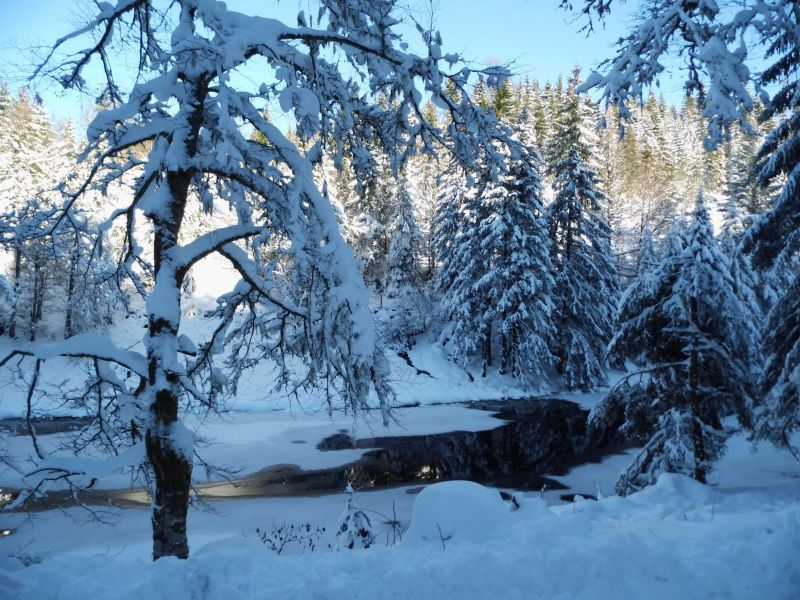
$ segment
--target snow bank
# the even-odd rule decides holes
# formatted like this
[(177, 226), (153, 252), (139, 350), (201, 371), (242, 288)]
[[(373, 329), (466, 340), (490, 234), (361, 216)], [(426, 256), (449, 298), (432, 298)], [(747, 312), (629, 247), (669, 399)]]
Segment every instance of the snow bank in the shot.
[[(10, 557), (0, 563), (0, 598), (71, 600), (88, 598), (153, 599), (323, 598), (327, 599), (436, 598), (560, 599), (565, 598), (646, 598), (650, 599), (737, 598), (797, 599), (800, 595), (800, 534), (800, 507), (797, 482), (767, 491), (719, 492), (680, 476), (663, 476), (654, 487), (625, 499), (617, 497), (546, 508), (536, 500), (511, 513), (502, 501), (491, 497), (496, 491), (455, 482), (433, 486), (417, 498), (413, 524), (400, 545), (357, 551), (324, 552), (280, 557), (246, 540), (227, 539), (196, 548), (188, 561), (163, 559), (155, 563), (112, 548), (99, 557), (55, 556), (26, 568)], [(419, 529), (443, 521), (445, 526), (462, 526), (444, 546), (439, 541), (419, 543)]]
[(468, 541), (479, 543), (491, 538), (504, 535), (512, 523), (510, 512), (495, 488), (491, 489), (470, 481), (448, 481), (427, 487), (419, 495), (414, 504), (411, 526), (404, 537), (403, 545), (419, 545), (434, 543), (446, 548), (447, 544)]

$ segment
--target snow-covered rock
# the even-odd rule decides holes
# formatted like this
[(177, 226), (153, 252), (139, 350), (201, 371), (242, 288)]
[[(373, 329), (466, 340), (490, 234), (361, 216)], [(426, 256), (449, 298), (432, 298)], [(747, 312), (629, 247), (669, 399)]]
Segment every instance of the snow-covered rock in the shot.
[(508, 506), (504, 503), (496, 489), (488, 488), (470, 481), (448, 481), (426, 487), (419, 495), (414, 504), (411, 525), (403, 540), (404, 545), (424, 544), (433, 543), (443, 546), (453, 543), (468, 542), (479, 543), (502, 535), (503, 530), (509, 527), (512, 522)]

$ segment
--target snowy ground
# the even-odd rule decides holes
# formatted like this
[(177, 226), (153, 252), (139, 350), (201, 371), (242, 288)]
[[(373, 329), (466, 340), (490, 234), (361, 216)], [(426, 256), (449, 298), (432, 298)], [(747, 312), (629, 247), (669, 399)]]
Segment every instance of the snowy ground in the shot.
[[(326, 547), (344, 502), (342, 496), (214, 503), (215, 513), (193, 511), (190, 518), (192, 556), (187, 562), (171, 559), (149, 562), (149, 511), (130, 509), (114, 527), (86, 521), (76, 510), (43, 514), (0, 543), (0, 597), (25, 599), (144, 598), (331, 598), (646, 598), (797, 598), (800, 591), (800, 507), (797, 480), (779, 483), (768, 489), (715, 489), (679, 476), (664, 476), (655, 487), (626, 499), (615, 497), (550, 507), (536, 495), (523, 497), (520, 510), (513, 512), (498, 497), (441, 484), (427, 489), (427, 501), (398, 489), (359, 494), (359, 505), (369, 510), (379, 534), (377, 546), (366, 550), (332, 551)], [(307, 521), (327, 528), (316, 551), (300, 555), (296, 546), (278, 557), (257, 539), (255, 529)], [(395, 547), (384, 523), (393, 506), (400, 521), (412, 528)], [(23, 562), (41, 561), (24, 568)]]
[[(0, 515), (0, 528), (16, 529), (13, 535), (0, 539), (0, 598), (288, 598), (482, 598), (501, 593), (504, 598), (797, 598), (800, 591), (800, 465), (787, 454), (761, 444), (755, 452), (742, 436), (734, 439), (714, 474), (715, 486), (702, 486), (682, 477), (666, 476), (653, 488), (629, 498), (605, 497), (629, 455), (611, 455), (599, 463), (581, 466), (559, 479), (576, 492), (600, 494), (600, 502), (558, 503), (563, 490), (521, 496), (522, 509), (512, 513), (496, 494), (494, 502), (445, 491), (443, 499), (415, 509), (418, 488), (401, 488), (358, 493), (357, 502), (372, 518), (378, 541), (376, 547), (357, 551), (331, 551), (337, 519), (345, 505), (344, 493), (315, 497), (218, 501), (192, 510), (189, 521), (192, 556), (188, 561), (149, 561), (150, 534), (148, 509), (130, 509), (101, 515), (113, 524), (100, 523), (79, 509), (41, 513), (30, 520), (19, 514)], [(294, 544), (278, 557), (256, 538), (255, 528), (269, 531), (281, 525), (306, 523), (326, 529), (312, 554)], [(392, 546), (392, 530), (386, 523), (394, 514), (404, 530), (414, 524), (401, 543)], [(455, 408), (412, 409), (423, 432), (425, 411)], [(418, 532), (433, 523), (444, 528), (442, 536)], [(236, 424), (228, 423), (219, 429), (222, 436), (234, 436)], [(275, 427), (288, 439), (299, 432)]]

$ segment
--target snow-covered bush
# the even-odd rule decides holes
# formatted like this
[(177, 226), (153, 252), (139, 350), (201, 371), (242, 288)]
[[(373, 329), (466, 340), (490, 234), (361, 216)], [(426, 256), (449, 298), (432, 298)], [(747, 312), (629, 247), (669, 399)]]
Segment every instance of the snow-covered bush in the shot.
[(325, 532), (325, 528), (318, 526), (314, 527), (308, 522), (299, 524), (285, 523), (275, 526), (270, 532), (256, 528), (256, 533), (260, 541), (276, 554), (281, 556), (289, 547), (297, 547), (301, 553), (307, 550), (312, 552), (317, 548), (320, 538)]
[[(690, 411), (674, 408), (659, 416), (657, 431), (631, 464), (621, 475), (615, 486), (615, 491), (618, 495), (625, 496), (656, 483), (661, 473), (676, 473), (695, 478), (698, 468), (707, 473), (722, 454), (725, 446), (726, 436), (723, 432), (708, 426), (697, 417), (693, 416)], [(701, 446), (704, 455), (698, 457), (696, 441), (698, 437), (702, 438)]]
[(337, 535), (337, 539), (340, 547), (345, 549), (368, 548), (374, 544), (375, 538), (371, 521), (368, 515), (356, 505), (354, 491), (351, 484), (349, 482), (344, 492), (348, 493), (346, 508), (340, 517)]
[(383, 341), (386, 345), (399, 350), (408, 350), (414, 346), (418, 337), (422, 335), (428, 330), (434, 310), (434, 305), (421, 290), (406, 288), (399, 291), (397, 295), (384, 301), (384, 306), (376, 312), (375, 318)]

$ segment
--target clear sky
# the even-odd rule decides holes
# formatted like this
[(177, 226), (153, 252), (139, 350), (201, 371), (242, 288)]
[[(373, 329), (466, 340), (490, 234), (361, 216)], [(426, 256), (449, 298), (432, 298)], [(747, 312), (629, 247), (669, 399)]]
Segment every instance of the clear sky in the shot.
[[(432, 0), (435, 27), (441, 30), (445, 52), (460, 52), (466, 59), (478, 64), (511, 63), (515, 73), (544, 81), (553, 80), (560, 74), (568, 75), (576, 64), (582, 66), (585, 73), (600, 60), (612, 54), (612, 43), (627, 31), (631, 3), (622, 3), (604, 29), (598, 29), (588, 38), (579, 30), (583, 22), (576, 22), (572, 15), (559, 9), (557, 0)], [(19, 49), (49, 43), (66, 33), (78, 22), (79, 8), (88, 4), (87, 0), (0, 0), (0, 79), (8, 79), (13, 87), (21, 83), (31, 64), (29, 53)], [(227, 0), (228, 7), (245, 13), (276, 17), (292, 22), (299, 8), (310, 14), (315, 13), (313, 0)], [(54, 86), (38, 88), (55, 117), (79, 119), (81, 112), (81, 103), (92, 104), (94, 99), (81, 99), (72, 93), (62, 98)], [(405, 0), (410, 15), (426, 24), (430, 22), (431, 0)], [(673, 102), (679, 102), (681, 86), (668, 81), (661, 91)], [(407, 38), (413, 48), (418, 35), (409, 27)]]

